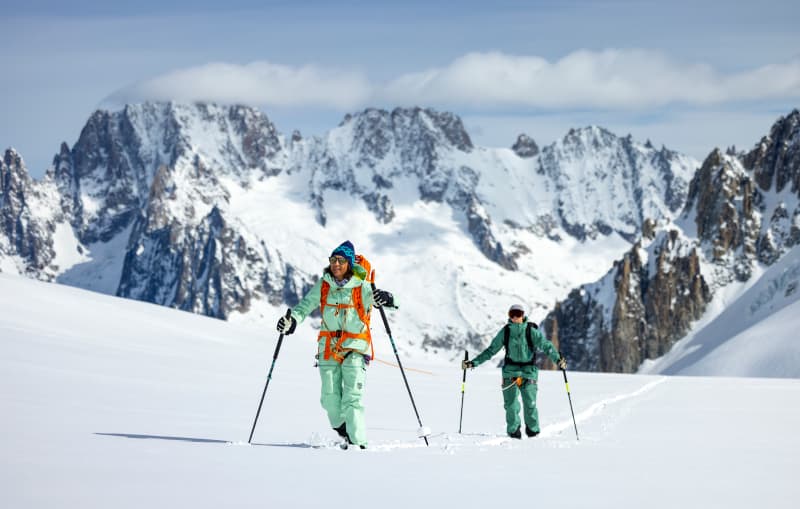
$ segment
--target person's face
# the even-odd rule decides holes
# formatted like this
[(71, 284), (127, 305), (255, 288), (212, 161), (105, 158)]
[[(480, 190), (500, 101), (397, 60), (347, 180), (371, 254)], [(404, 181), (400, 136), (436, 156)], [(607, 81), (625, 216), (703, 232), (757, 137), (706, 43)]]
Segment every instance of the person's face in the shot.
[(524, 313), (518, 311), (514, 311), (509, 314), (509, 316), (510, 320), (514, 323), (522, 323), (524, 318)]
[(334, 256), (329, 259), (331, 272), (335, 279), (339, 280), (343, 279), (344, 276), (349, 268), (349, 264), (346, 258), (338, 255)]

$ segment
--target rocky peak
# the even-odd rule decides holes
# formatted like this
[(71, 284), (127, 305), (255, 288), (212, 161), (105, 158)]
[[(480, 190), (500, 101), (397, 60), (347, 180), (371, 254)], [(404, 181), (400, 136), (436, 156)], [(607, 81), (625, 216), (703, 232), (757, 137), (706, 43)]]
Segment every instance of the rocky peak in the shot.
[(548, 338), (556, 333), (563, 352), (575, 369), (620, 372), (635, 372), (645, 359), (654, 359), (669, 351), (672, 345), (689, 331), (691, 324), (701, 316), (711, 298), (709, 287), (700, 271), (700, 258), (690, 239), (686, 239), (676, 230), (661, 230), (647, 246), (638, 243), (617, 262), (609, 273), (599, 281), (576, 289), (549, 314), (542, 323)]
[(31, 181), (23, 160), (20, 154), (13, 148), (7, 148), (0, 163), (0, 188), (3, 192), (3, 196), (6, 196), (9, 191), (13, 188), (17, 188), (21, 186), (29, 185)]
[[(54, 192), (44, 192), (45, 197), (40, 196), (40, 185), (31, 179), (21, 156), (13, 148), (6, 150), (0, 162), (0, 255), (6, 254), (15, 255), (23, 261), (24, 266), (18, 266), (18, 272), (45, 280), (52, 280), (53, 274), (51, 263), (55, 256), (52, 237), (55, 228), (54, 221), (60, 218), (61, 213), (58, 203), (48, 203), (47, 198), (58, 195)], [(36, 212), (43, 212), (40, 217)]]
[(580, 129), (572, 129), (561, 139), (543, 148), (539, 156), (539, 173), (545, 175), (552, 181), (557, 197), (556, 209), (562, 226), (569, 235), (582, 240), (616, 232), (633, 243), (639, 234), (643, 221), (648, 218), (657, 221), (674, 217), (684, 206), (689, 179), (697, 163), (691, 159), (663, 149), (659, 151), (634, 141), (631, 136), (619, 137), (603, 128), (591, 126)]
[[(757, 211), (754, 207), (756, 189), (753, 181), (736, 158), (725, 155), (720, 149), (715, 149), (706, 159), (691, 181), (686, 208), (688, 215), (694, 213), (698, 239), (711, 247), (711, 259), (716, 262), (722, 262), (734, 255), (734, 251), (742, 249), (738, 256), (742, 256), (746, 259), (754, 257), (758, 233), (758, 228), (753, 226), (760, 222), (755, 215)], [(737, 274), (738, 279), (749, 277), (749, 269)]]
[(456, 115), (418, 108), (397, 108), (391, 111), (370, 108), (359, 113), (346, 116), (340, 126), (330, 132), (315, 153), (322, 155), (315, 158), (312, 173), (311, 203), (316, 208), (318, 221), (324, 225), (326, 220), (324, 193), (328, 189), (344, 190), (361, 198), (379, 221), (389, 223), (395, 217), (394, 206), (390, 197), (395, 176), (408, 176), (416, 178), (420, 199), (427, 201), (445, 202), (466, 216), (469, 232), (482, 252), (490, 259), (511, 270), (516, 269), (516, 263), (495, 238), (489, 216), (477, 195), (479, 173), (470, 167), (452, 162), (453, 157), (442, 157), (454, 152), (471, 152), (473, 145), (460, 119)]
[[(233, 131), (241, 141), (241, 163), (244, 168), (261, 168), (264, 172), (273, 175), (280, 170), (264, 161), (272, 161), (282, 149), (277, 129), (264, 113), (253, 108), (240, 105), (228, 107), (227, 118)], [(224, 123), (218, 122), (224, 133)]]
[(540, 151), (538, 146), (533, 139), (525, 134), (520, 134), (511, 149), (520, 157), (525, 158), (530, 158), (538, 155)]
[(196, 181), (216, 185), (218, 177), (226, 175), (238, 179), (247, 179), (250, 172), (255, 171), (260, 175), (275, 175), (284, 165), (284, 154), (277, 131), (266, 115), (255, 109), (241, 105), (225, 106), (204, 103), (184, 104), (170, 102), (127, 105), (123, 110), (114, 112), (98, 110), (90, 118), (68, 156), (63, 149), (56, 159), (56, 171), (62, 192), (73, 197), (76, 229), (83, 242), (106, 241), (130, 225), (138, 210), (146, 204), (156, 172), (163, 167), (173, 170), (184, 167), (195, 171)]
[(606, 129), (596, 126), (589, 126), (582, 128), (569, 130), (562, 140), (562, 144), (565, 149), (579, 155), (583, 155), (588, 151), (594, 152), (613, 145), (618, 142), (620, 138)]
[[(7, 212), (5, 219), (13, 221), (18, 216), (25, 204), (26, 198), (31, 186), (31, 181), (23, 160), (13, 147), (6, 150), (0, 163), (0, 208)], [(7, 227), (12, 225), (3, 225)]]
[(743, 163), (746, 167), (753, 170), (755, 180), (761, 190), (768, 191), (774, 187), (777, 192), (781, 192), (787, 184), (791, 183), (791, 191), (800, 196), (800, 112), (796, 108), (788, 115), (779, 119), (772, 127), (769, 135), (762, 138), (755, 148), (744, 156)]
[(413, 107), (415, 108), (396, 108), (390, 112), (383, 109), (370, 108), (353, 115), (348, 114), (340, 125), (352, 131), (352, 148), (355, 153), (360, 155), (362, 159), (373, 162), (383, 159), (394, 148), (409, 153), (413, 151), (430, 152), (437, 149), (453, 149), (468, 152), (473, 146), (460, 118), (451, 113)]

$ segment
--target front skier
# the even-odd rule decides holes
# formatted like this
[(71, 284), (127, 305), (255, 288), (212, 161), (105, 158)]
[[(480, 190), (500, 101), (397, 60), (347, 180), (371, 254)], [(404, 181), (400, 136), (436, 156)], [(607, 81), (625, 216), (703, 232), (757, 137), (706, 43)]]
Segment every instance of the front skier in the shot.
[(535, 361), (536, 350), (542, 350), (561, 369), (566, 369), (566, 362), (560, 355), (552, 343), (546, 339), (533, 322), (528, 322), (522, 306), (517, 304), (511, 306), (508, 312), (508, 322), (497, 334), (487, 348), (472, 360), (462, 360), (462, 369), (477, 367), (487, 361), (505, 346), (506, 353), (502, 374), (502, 388), (508, 435), (513, 438), (520, 439), (521, 435), (519, 396), (521, 394), (524, 409), (525, 431), (527, 436), (534, 437), (539, 434), (540, 430), (536, 404), (538, 371)]
[(392, 293), (376, 289), (374, 296), (369, 280), (369, 268), (358, 264), (352, 243), (345, 241), (332, 252), (322, 277), (292, 310), (290, 319), (283, 317), (277, 323), (278, 331), (287, 334), (293, 333), (297, 325), (319, 306), (322, 320), (318, 340), (318, 352), (317, 356), (321, 379), (321, 403), (334, 430), (350, 444), (355, 444), (364, 449), (367, 444), (364, 408), (362, 401), (365, 388), (366, 368), (370, 358), (371, 339), (369, 327), (369, 316), (373, 306), (395, 307)]

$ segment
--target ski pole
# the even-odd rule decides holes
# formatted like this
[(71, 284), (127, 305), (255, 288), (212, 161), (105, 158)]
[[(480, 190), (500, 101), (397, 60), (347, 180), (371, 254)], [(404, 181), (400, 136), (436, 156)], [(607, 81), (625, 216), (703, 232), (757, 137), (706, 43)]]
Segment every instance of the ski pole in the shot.
[[(418, 423), (420, 427), (420, 431), (424, 431), (422, 423), (414, 401), (413, 396), (400, 360), (398, 352), (394, 341), (392, 335), (388, 321), (382, 306), (378, 308), (388, 336), (397, 360), (398, 366), (400, 370), (416, 416)], [(423, 434), (422, 436), (427, 446), (429, 445), (427, 436)], [(373, 294), (377, 288), (376, 287), (373, 280), (372, 285)]]
[[(272, 362), (261, 398), (255, 418), (248, 441), (248, 445), (251, 443), (256, 425), (262, 406), (269, 383), (271, 379), (273, 370), (280, 350), (284, 335), (281, 331), (274, 353)], [(291, 308), (289, 308), (284, 318), (291, 319)]]
[[(466, 374), (466, 367), (463, 372), (461, 391), (462, 398), (461, 399), (461, 408), (459, 424), (459, 434), (461, 434), (462, 428), (463, 413), (464, 399), (465, 388)], [(465, 350), (465, 355), (464, 360), (467, 361), (469, 360), (468, 351)]]
[(567, 378), (566, 369), (561, 369), (564, 379), (570, 407), (571, 412), (574, 426), (576, 435), (576, 440), (580, 441), (579, 440), (578, 432), (576, 423), (574, 413), (570, 392), (569, 385)]

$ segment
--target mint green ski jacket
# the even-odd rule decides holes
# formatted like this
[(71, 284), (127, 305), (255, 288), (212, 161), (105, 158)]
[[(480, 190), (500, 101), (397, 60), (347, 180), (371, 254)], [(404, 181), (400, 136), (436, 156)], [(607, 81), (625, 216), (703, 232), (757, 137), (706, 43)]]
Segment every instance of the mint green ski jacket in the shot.
[[(366, 325), (362, 322), (352, 300), (352, 289), (358, 286), (365, 310), (370, 313), (373, 306), (373, 295), (371, 285), (366, 282), (366, 271), (359, 265), (353, 265), (353, 275), (344, 286), (339, 287), (327, 269), (323, 275), (295, 307), (290, 311), (299, 324), (312, 312), (320, 306), (321, 290), (323, 281), (327, 281), (330, 287), (327, 297), (327, 303), (322, 314), (321, 331), (344, 331), (354, 334), (363, 334), (367, 329)], [(368, 340), (356, 338), (348, 338), (341, 344), (342, 350), (350, 350), (363, 354), (370, 354), (370, 346)], [(325, 359), (324, 355), (328, 338), (324, 336), (319, 336), (318, 341), (319, 363), (337, 362), (332, 358)], [(330, 349), (336, 344), (337, 338), (331, 338)], [(336, 307), (342, 305), (351, 307)]]

